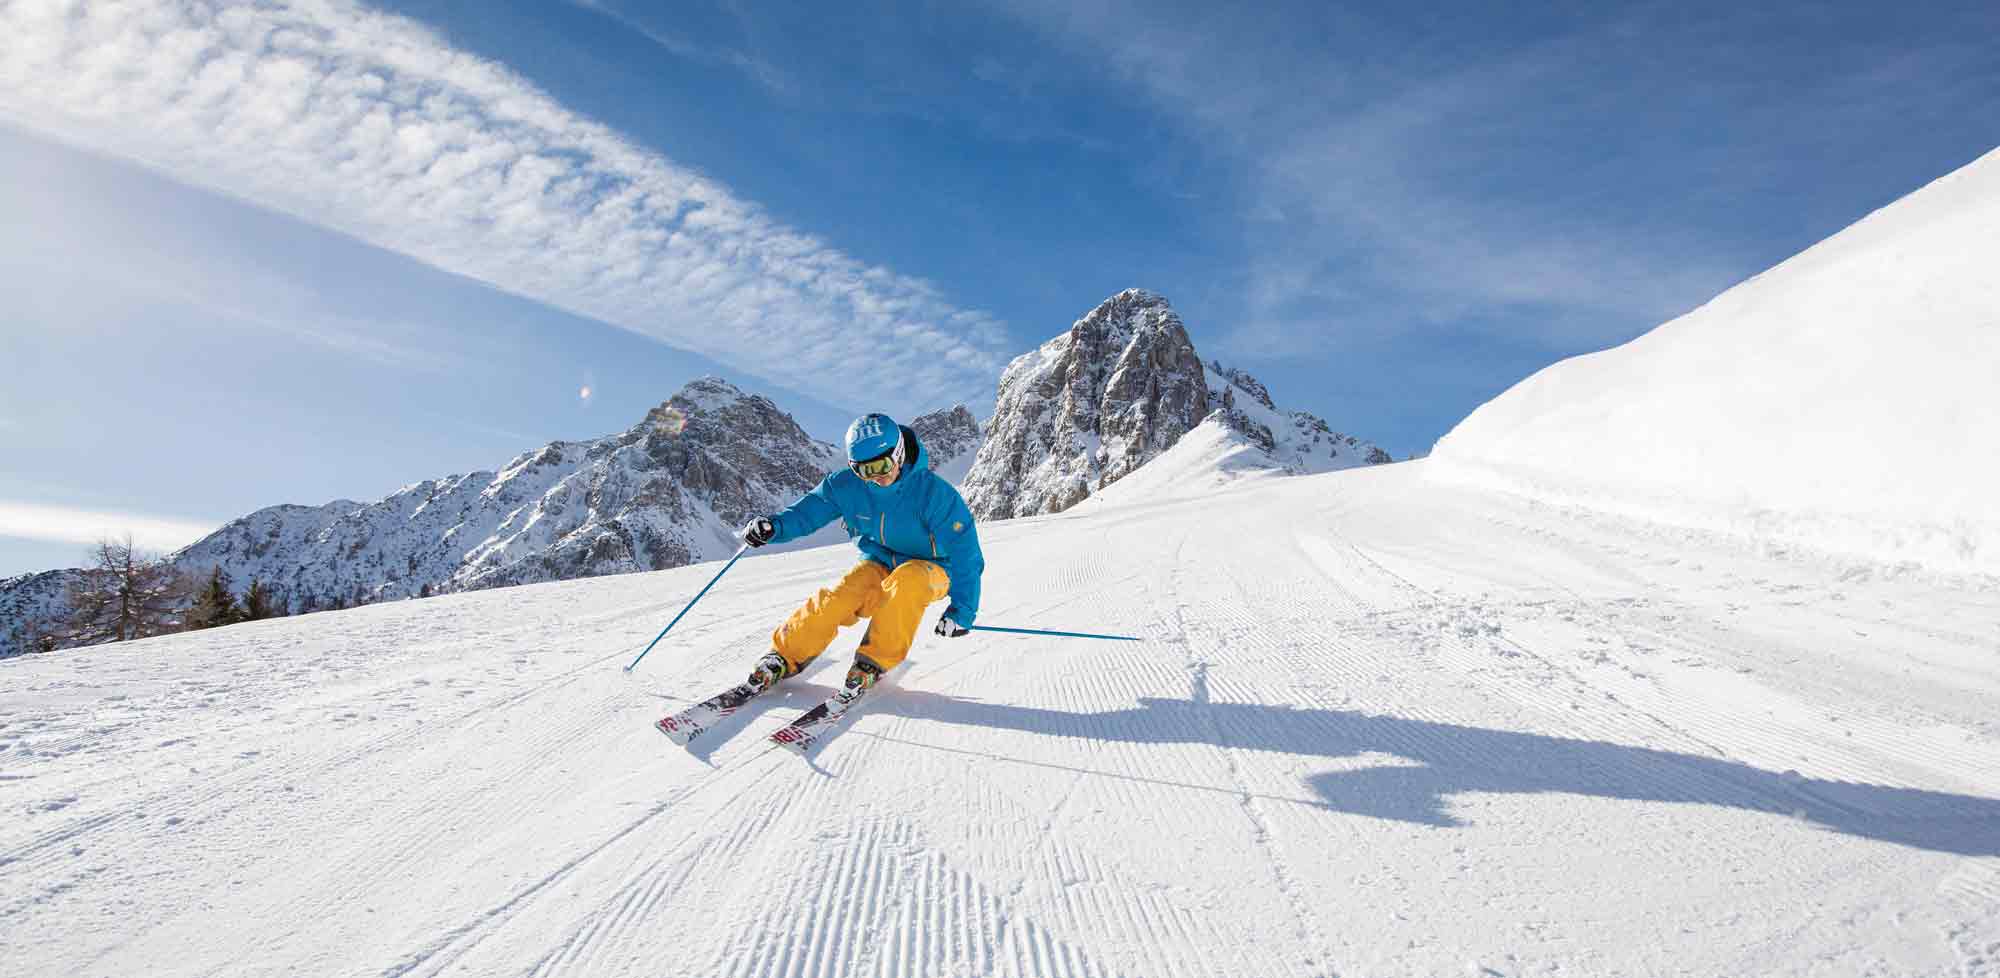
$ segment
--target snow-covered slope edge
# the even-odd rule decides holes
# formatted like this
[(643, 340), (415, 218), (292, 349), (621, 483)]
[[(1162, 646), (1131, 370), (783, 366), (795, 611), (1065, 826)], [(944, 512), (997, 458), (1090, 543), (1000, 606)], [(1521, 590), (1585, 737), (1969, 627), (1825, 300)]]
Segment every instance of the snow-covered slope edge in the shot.
[(735, 714), (690, 755), (648, 729), (651, 719), (740, 679), (784, 616), (855, 563), (852, 547), (747, 555), (632, 674), (622, 670), (722, 564), (458, 593), (0, 662), (0, 976), (488, 976), (1160, 978), (1525, 976), (1991, 976), (2000, 920), (2000, 591), (1966, 592), (1916, 577), (1856, 579), (1599, 516), (1569, 519), (1512, 496), (1423, 483), (1424, 462), (1240, 483), (1230, 493), (1005, 521), (985, 527), (984, 623), (1137, 635), (1137, 643), (981, 633), (947, 641), (923, 629), (910, 656), (805, 763), (763, 739), (837, 686), (866, 627), (848, 627), (810, 668)]
[(1549, 366), (1481, 407), (1437, 443), (1430, 468), (1436, 478), (1487, 485), (1552, 500), (1744, 535), (1762, 542), (1959, 572), (2000, 573), (2000, 370), (2000, 152), (1996, 150), (1629, 344)]

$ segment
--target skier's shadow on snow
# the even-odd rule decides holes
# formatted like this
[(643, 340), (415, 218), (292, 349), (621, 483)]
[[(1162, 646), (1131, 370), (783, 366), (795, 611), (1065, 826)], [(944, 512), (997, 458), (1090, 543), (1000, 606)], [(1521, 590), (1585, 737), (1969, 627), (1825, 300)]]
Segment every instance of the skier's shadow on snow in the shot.
[(1336, 710), (1143, 698), (1136, 709), (1083, 713), (980, 702), (907, 689), (874, 705), (873, 711), (949, 723), (1100, 741), (1200, 745), (1357, 759), (1379, 754), (1403, 759), (1314, 775), (1306, 780), (1323, 807), (1345, 813), (1444, 827), (1462, 824), (1445, 811), (1445, 799), (1460, 792), (1557, 793), (1731, 807), (1801, 819), (1824, 829), (1923, 849), (1969, 856), (2000, 856), (2000, 799), (1880, 785), (1818, 779), (1708, 756), (1608, 743)]

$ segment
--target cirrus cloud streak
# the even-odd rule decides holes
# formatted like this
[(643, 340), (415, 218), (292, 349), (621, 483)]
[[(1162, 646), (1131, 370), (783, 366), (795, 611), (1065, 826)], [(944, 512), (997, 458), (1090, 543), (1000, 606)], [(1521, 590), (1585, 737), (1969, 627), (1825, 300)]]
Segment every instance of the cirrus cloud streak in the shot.
[(956, 307), (926, 281), (862, 262), (813, 236), (785, 226), (720, 184), (567, 109), (507, 67), (460, 52), (414, 21), (338, 0), (242, 5), (186, 0), (0, 1), (0, 119), (110, 155), (140, 161), (181, 180), (291, 214), (452, 272), (714, 358), (840, 404), (852, 398), (834, 379), (855, 368), (900, 379), (887, 396), (912, 399), (902, 409), (980, 393), (1004, 361), (1002, 325), (986, 313)]
[(87, 546), (105, 539), (122, 539), (129, 536), (137, 547), (143, 550), (165, 552), (176, 550), (215, 532), (217, 525), (138, 513), (88, 510), (0, 499), (0, 536), (59, 543), (70, 543)]

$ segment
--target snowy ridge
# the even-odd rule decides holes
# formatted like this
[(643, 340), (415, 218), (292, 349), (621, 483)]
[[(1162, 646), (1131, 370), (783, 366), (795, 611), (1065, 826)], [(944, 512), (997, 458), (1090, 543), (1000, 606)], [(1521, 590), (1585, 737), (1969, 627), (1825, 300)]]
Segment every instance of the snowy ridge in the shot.
[[(1266, 456), (1267, 463), (1289, 475), (1314, 474), (1394, 461), (1390, 455), (1375, 444), (1333, 431), (1323, 419), (1305, 411), (1280, 411), (1264, 385), (1246, 372), (1213, 362), (1209, 363), (1211, 420), (1239, 433)], [(1240, 461), (1231, 467), (1243, 468)]]
[(2000, 364), (2000, 152), (1996, 150), (1671, 322), (1622, 346), (1549, 366), (1481, 407), (1436, 443), (1431, 470), (1439, 477), (1671, 523), (1712, 529), (1771, 545), (1988, 575), (2000, 572), (2000, 404), (1993, 391)]
[(1283, 412), (1274, 405), (1265, 386), (1245, 372), (1210, 363), (1209, 373), (1211, 413), (1195, 428), (1145, 466), (1079, 504), (1089, 506), (1139, 504), (1155, 500), (1205, 496), (1242, 483), (1268, 478), (1314, 474), (1389, 463), (1392, 457), (1374, 444), (1334, 432), (1322, 420), (1304, 411)]
[(620, 670), (720, 565), (446, 595), (0, 662), (0, 905), (11, 975), (662, 975), (1322, 978), (1327, 975), (1990, 975), (2000, 928), (2000, 592), (1953, 590), (1913, 578), (1860, 578), (1428, 480), (1421, 462), (1237, 483), (1226, 505), (1201, 497), (1079, 509), (987, 527), (987, 621), (1137, 635), (1140, 643), (929, 634), (808, 764), (762, 739), (836, 686), (861, 632), (849, 628), (814, 666), (730, 718), (691, 756), (649, 729), (653, 718), (739, 680), (782, 616), (853, 563), (847, 547), (747, 556), (632, 676)]
[[(674, 567), (729, 554), (738, 544), (734, 531), (750, 518), (788, 506), (842, 460), (837, 447), (811, 439), (767, 398), (747, 394), (718, 377), (696, 379), (625, 432), (592, 441), (556, 442), (519, 454), (497, 469), (415, 482), (376, 502), (339, 500), (319, 506), (281, 505), (254, 511), (168, 558), (181, 569), (199, 577), (220, 566), (240, 594), (254, 576), (302, 612), (455, 591)], [(67, 570), (0, 581), (0, 656), (22, 652), (30, 625), (66, 614), (65, 591), (81, 572)], [(953, 480), (963, 478), (984, 437), (972, 413), (962, 405), (918, 417), (912, 422), (930, 453), (934, 469)], [(772, 552), (825, 545), (845, 538), (837, 523)]]
[(698, 378), (626, 432), (589, 442), (555, 442), (515, 457), (496, 472), (478, 472), (415, 483), (375, 503), (339, 502), (318, 507), (284, 506), (257, 511), (172, 556), (176, 563), (196, 571), (219, 565), (242, 587), (252, 575), (317, 608), (416, 595), (681, 566), (732, 551), (734, 529), (756, 513), (774, 511), (808, 489), (839, 460), (834, 447), (811, 439), (766, 398), (746, 394), (719, 378)]
[(67, 591), (84, 577), (83, 571), (76, 569), (63, 569), (22, 575), (0, 581), (0, 658), (34, 650), (30, 641), (36, 631), (46, 634), (46, 629), (68, 614)]

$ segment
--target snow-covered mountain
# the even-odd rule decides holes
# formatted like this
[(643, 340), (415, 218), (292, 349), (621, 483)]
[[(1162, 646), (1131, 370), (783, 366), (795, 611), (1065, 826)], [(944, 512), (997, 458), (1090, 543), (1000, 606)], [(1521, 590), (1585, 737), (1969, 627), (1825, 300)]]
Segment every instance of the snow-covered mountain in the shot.
[[(749, 518), (787, 506), (842, 461), (837, 447), (811, 438), (767, 397), (748, 395), (719, 377), (698, 378), (625, 432), (592, 441), (554, 443), (518, 456), (499, 469), (420, 481), (372, 504), (343, 499), (317, 506), (278, 505), (247, 514), (167, 559), (194, 576), (220, 566), (240, 592), (253, 577), (282, 594), (295, 610), (315, 610), (428, 594), (674, 567), (729, 553), (738, 545), (733, 533)], [(65, 615), (64, 593), (82, 572), (65, 569), (0, 581), (0, 656), (26, 650), (27, 633), (35, 624)], [(961, 404), (908, 422), (927, 446), (933, 469), (955, 481), (967, 471), (983, 440), (979, 423)], [(800, 549), (843, 539), (837, 525), (776, 549)]]
[(1475, 411), (1435, 445), (1432, 472), (1443, 477), (1794, 546), (1961, 572), (2000, 574), (2000, 404), (1993, 393), (2000, 374), (2000, 150), (1995, 150), (1677, 319), (1622, 346), (1551, 365)]
[(1280, 411), (1264, 386), (1249, 374), (1214, 363), (1205, 368), (1182, 322), (1165, 297), (1134, 288), (1109, 298), (1060, 335), (1013, 361), (1003, 374), (987, 439), (961, 486), (974, 513), (985, 520), (1064, 511), (1172, 451), (1188, 433), (1210, 423), (1220, 429), (1216, 438), (1201, 440), (1207, 451), (1231, 456), (1213, 471), (1238, 474), (1257, 471), (1303, 474), (1390, 461), (1389, 456), (1374, 445), (1335, 432), (1322, 420), (1308, 413)]
[(1261, 463), (1290, 475), (1311, 474), (1393, 461), (1388, 453), (1371, 442), (1333, 431), (1326, 421), (1306, 411), (1281, 411), (1273, 402), (1266, 386), (1247, 373), (1211, 360), (1208, 374), (1211, 414), (1203, 424), (1214, 423), (1243, 436), (1262, 456)]
[(963, 404), (917, 417), (907, 424), (914, 430), (925, 447), (933, 471), (954, 484), (960, 483), (971, 466), (984, 440), (984, 433), (979, 423), (969, 409)]
[(35, 650), (35, 638), (69, 614), (66, 593), (83, 579), (85, 573), (79, 569), (63, 569), (21, 575), (0, 581), (0, 657)]
[(1063, 511), (1165, 451), (1210, 413), (1203, 367), (1180, 319), (1163, 296), (1130, 288), (1104, 301), (1066, 331), (1012, 361), (1003, 373), (984, 445), (961, 486), (971, 510), (983, 520)]
[(255, 576), (308, 607), (680, 566), (734, 550), (733, 530), (751, 517), (788, 504), (839, 461), (835, 447), (813, 439), (766, 397), (746, 394), (720, 378), (705, 377), (692, 382), (634, 426), (618, 434), (590, 441), (556, 442), (517, 457), (495, 472), (477, 472), (418, 482), (378, 502), (272, 507), (244, 516), (170, 558), (190, 570), (219, 565), (240, 584)]

